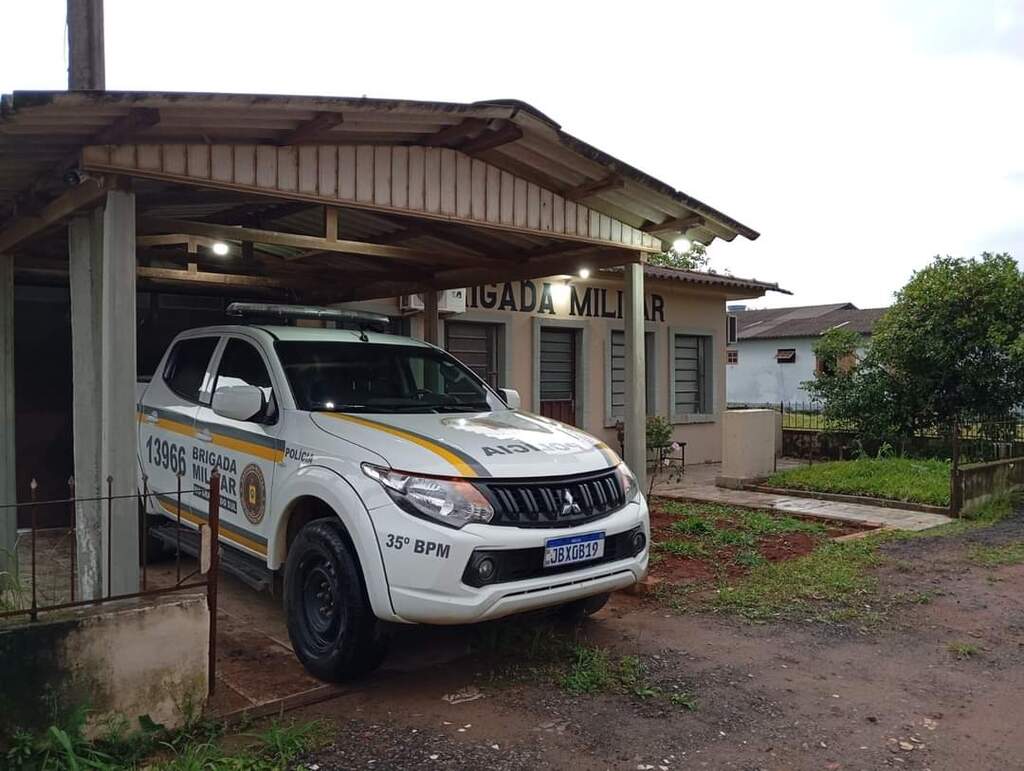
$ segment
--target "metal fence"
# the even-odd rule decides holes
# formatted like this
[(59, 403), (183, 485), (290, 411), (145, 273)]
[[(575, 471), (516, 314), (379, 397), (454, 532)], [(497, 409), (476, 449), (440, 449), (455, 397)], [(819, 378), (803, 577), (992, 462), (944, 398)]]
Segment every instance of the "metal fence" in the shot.
[(819, 436), (785, 436), (784, 441), (786, 454), (816, 458), (848, 458), (863, 454), (890, 453), (917, 457), (957, 458), (963, 462), (987, 462), (1024, 455), (1024, 415), (1018, 412), (998, 415), (964, 414), (953, 425), (923, 424), (911, 430), (869, 437), (860, 436), (852, 423), (826, 418), (821, 402), (802, 402), (748, 403), (729, 403), (729, 409), (770, 409), (781, 413), (783, 431), (815, 433)]
[[(150, 491), (144, 477), (142, 494), (113, 495), (113, 477), (106, 479), (107, 494), (102, 496), (77, 496), (73, 479), (68, 481), (68, 496), (61, 498), (41, 500), (34, 479), (31, 485), (31, 501), (0, 505), (0, 509), (27, 510), (30, 526), (19, 530), (15, 552), (0, 556), (0, 568), (7, 566), (0, 574), (0, 622), (21, 617), (35, 623), (44, 613), (94, 606), (109, 602), (154, 597), (193, 590), (205, 590), (209, 612), (209, 692), (213, 694), (215, 681), (217, 586), (219, 571), (219, 540), (220, 472), (215, 468), (211, 471), (207, 520), (200, 528), (201, 547), (196, 566), (183, 576), (182, 536), (193, 538), (195, 532), (182, 523), (183, 497), (181, 477), (172, 491)], [(175, 501), (176, 519), (168, 519), (175, 527), (174, 574), (160, 576), (161, 581), (153, 582), (149, 553), (150, 531), (149, 516), (141, 515), (139, 526), (140, 577), (138, 591), (112, 593), (110, 578), (113, 566), (113, 534), (118, 523), (114, 503), (120, 500), (147, 500), (158, 496)], [(98, 597), (81, 598), (76, 513), (79, 504), (99, 504), (104, 518), (106, 540), (103, 590)], [(38, 525), (47, 508), (67, 509), (70, 523), (69, 527), (47, 528)]]

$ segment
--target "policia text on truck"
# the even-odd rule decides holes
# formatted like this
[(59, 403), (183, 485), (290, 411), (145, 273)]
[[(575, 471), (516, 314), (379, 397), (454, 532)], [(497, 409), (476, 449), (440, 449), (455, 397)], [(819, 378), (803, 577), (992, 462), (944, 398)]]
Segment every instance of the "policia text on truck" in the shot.
[[(221, 470), (222, 544), (259, 562), (261, 571), (282, 571), (288, 629), (295, 651), (309, 671), (325, 680), (339, 680), (373, 669), (385, 655), (380, 622), (452, 624), (482, 621), (537, 608), (563, 605), (578, 613), (599, 609), (610, 592), (636, 583), (648, 569), (648, 508), (631, 472), (604, 443), (574, 428), (518, 409), (518, 393), (493, 390), (447, 353), (418, 340), (368, 331), (384, 317), (328, 309), (234, 304), (228, 312), (258, 318), (318, 317), (357, 328), (327, 329), (255, 324), (194, 329), (175, 338), (150, 382), (138, 385), (139, 464), (151, 490), (172, 491), (182, 477), (184, 520), (196, 527), (205, 517), (210, 469)], [(158, 495), (148, 498), (149, 515), (176, 516), (176, 500)]]

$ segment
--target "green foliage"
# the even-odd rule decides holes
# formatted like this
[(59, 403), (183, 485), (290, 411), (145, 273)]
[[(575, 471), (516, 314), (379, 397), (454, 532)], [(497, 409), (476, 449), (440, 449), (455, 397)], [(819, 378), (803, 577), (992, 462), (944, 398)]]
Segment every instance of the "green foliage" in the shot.
[(721, 588), (715, 601), (716, 607), (735, 611), (749, 618), (758, 619), (807, 613), (811, 603), (846, 603), (873, 590), (876, 584), (875, 579), (866, 574), (866, 569), (877, 561), (876, 550), (877, 544), (866, 539), (847, 542), (827, 542), (809, 555), (791, 560), (765, 564), (755, 568), (735, 585)]
[(967, 660), (979, 654), (979, 649), (977, 645), (971, 643), (957, 642), (951, 642), (947, 644), (947, 650), (954, 655), (957, 660)]
[(700, 558), (708, 555), (707, 547), (703, 544), (697, 541), (671, 539), (666, 541), (656, 542), (654, 546), (657, 551), (683, 558)]
[(706, 248), (703, 244), (693, 241), (688, 251), (680, 253), (671, 248), (665, 252), (649, 255), (648, 262), (653, 265), (693, 271), (706, 270), (709, 263), (709, 259)]
[(760, 536), (796, 533), (824, 534), (827, 530), (822, 523), (802, 520), (792, 516), (771, 514), (758, 511), (742, 512), (742, 528), (754, 534)]
[(646, 421), (646, 445), (648, 449), (653, 449), (662, 447), (671, 443), (672, 427), (669, 421), (664, 416), (649, 416)]
[(692, 515), (675, 520), (671, 525), (671, 529), (676, 532), (687, 535), (696, 536), (704, 536), (713, 533), (715, 529), (714, 523), (700, 515)]
[[(828, 421), (852, 425), (863, 436), (878, 438), (890, 435), (904, 435), (921, 428), (949, 429), (960, 415), (1003, 415), (1024, 401), (1024, 275), (1010, 255), (985, 253), (973, 260), (937, 256), (929, 266), (915, 273), (877, 325), (866, 353), (856, 368), (844, 372), (841, 368), (820, 373), (808, 386), (813, 397), (822, 401)], [(821, 342), (823, 351), (834, 356), (850, 339), (837, 332)]]
[(1019, 541), (997, 546), (990, 546), (976, 545), (969, 550), (968, 558), (974, 563), (989, 567), (997, 567), (1024, 563), (1024, 541)]
[(948, 507), (950, 490), (950, 464), (945, 460), (916, 460), (904, 458), (862, 458), (858, 460), (827, 462), (785, 470), (772, 475), (767, 481), (768, 486), (832, 493), (857, 495)]

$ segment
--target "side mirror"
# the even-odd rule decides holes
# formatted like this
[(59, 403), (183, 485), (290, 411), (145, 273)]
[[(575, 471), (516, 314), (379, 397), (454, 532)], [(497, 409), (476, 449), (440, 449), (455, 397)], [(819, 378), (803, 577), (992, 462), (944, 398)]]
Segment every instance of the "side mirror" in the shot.
[(218, 387), (213, 395), (211, 406), (212, 410), (218, 415), (227, 418), (240, 421), (251, 421), (265, 409), (265, 400), (262, 390), (256, 386), (246, 385), (224, 385)]
[(518, 390), (507, 388), (501, 388), (499, 390), (509, 408), (515, 410), (521, 408), (521, 400)]

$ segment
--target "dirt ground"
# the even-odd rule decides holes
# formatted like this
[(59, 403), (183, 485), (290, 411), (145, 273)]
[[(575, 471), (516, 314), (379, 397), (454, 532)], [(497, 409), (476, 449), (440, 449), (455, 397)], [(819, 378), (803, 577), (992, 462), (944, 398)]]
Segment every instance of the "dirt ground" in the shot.
[[(1024, 565), (981, 567), (966, 559), (971, 545), (1004, 543), (1024, 539), (1024, 511), (998, 525), (964, 534), (891, 543), (882, 548), (886, 558), (877, 569), (882, 593), (916, 597), (873, 628), (794, 622), (754, 624), (732, 616), (669, 610), (654, 599), (620, 595), (580, 630), (587, 642), (640, 659), (659, 689), (693, 694), (695, 709), (681, 709), (664, 700), (605, 694), (574, 695), (545, 681), (494, 680), (488, 657), (466, 652), (467, 629), (410, 629), (398, 635), (391, 664), (337, 699), (291, 713), (299, 720), (324, 719), (332, 741), (302, 762), (306, 768), (653, 769), (999, 769), (1024, 768)], [(455, 705), (443, 698), (458, 693), (480, 697)], [(969, 653), (958, 659), (951, 645)], [(526, 626), (548, 623), (527, 619)]]

